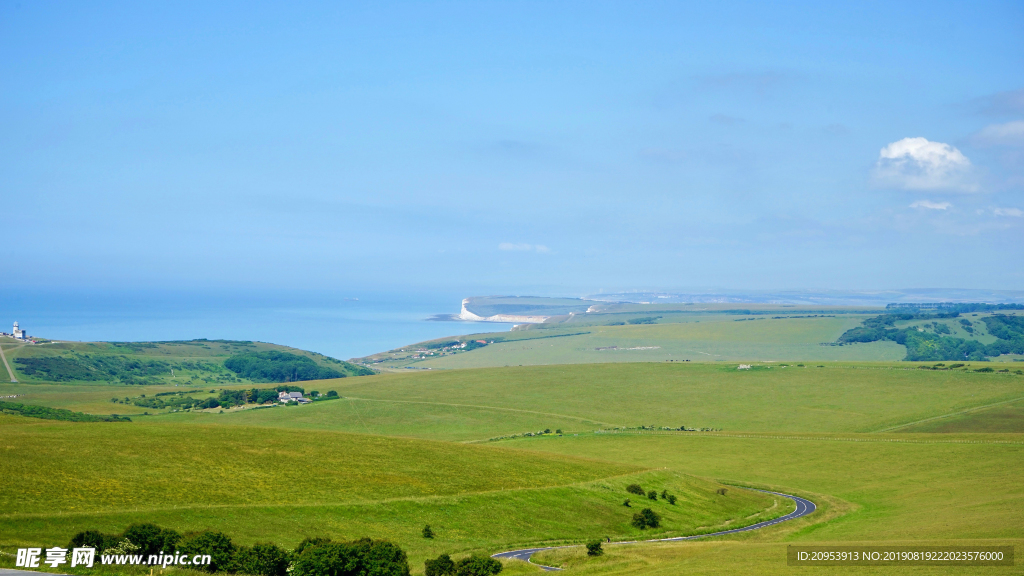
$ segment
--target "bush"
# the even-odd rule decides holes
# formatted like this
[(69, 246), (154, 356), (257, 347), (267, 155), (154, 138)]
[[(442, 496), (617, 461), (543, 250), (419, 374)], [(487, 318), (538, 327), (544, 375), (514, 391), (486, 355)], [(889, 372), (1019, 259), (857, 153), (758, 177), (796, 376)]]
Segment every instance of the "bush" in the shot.
[(175, 530), (165, 530), (152, 523), (137, 523), (131, 525), (124, 531), (123, 538), (127, 539), (140, 548), (138, 552), (144, 555), (158, 555), (164, 552), (173, 553), (182, 537)]
[(98, 553), (106, 549), (116, 546), (120, 538), (116, 535), (104, 534), (94, 530), (85, 531), (77, 533), (72, 539), (67, 548), (72, 549), (78, 547), (88, 547), (95, 548)]
[(326, 397), (329, 398), (336, 398), (339, 396), (337, 391), (333, 390), (331, 390), (327, 392)]
[(670, 505), (675, 505), (677, 501), (677, 497), (674, 495), (669, 495), (667, 499)]
[(387, 541), (376, 541), (365, 538), (357, 541), (344, 543), (330, 543), (307, 546), (294, 562), (293, 576), (343, 576), (354, 575), (391, 576), (409, 576), (410, 572), (406, 554), (397, 546)]
[(497, 574), (501, 572), (503, 568), (502, 564), (495, 559), (487, 557), (474, 555), (470, 557), (459, 560), (455, 566), (455, 572), (456, 576), (489, 576)]
[(663, 490), (660, 495), (661, 500), (662, 499), (666, 499), (667, 501), (668, 495), (667, 490)]
[(652, 490), (647, 493), (647, 498), (651, 500), (656, 500), (658, 499), (658, 495), (656, 491)]
[(623, 502), (623, 506), (628, 507), (630, 507), (630, 499), (628, 498)]
[(594, 540), (586, 543), (587, 552), (588, 556), (599, 556), (604, 554), (601, 540)]
[(247, 574), (261, 576), (287, 576), (287, 571), (290, 561), (288, 552), (281, 548), (271, 543), (256, 544), (251, 547), (240, 547), (236, 554), (235, 568), (239, 571)]
[(651, 509), (649, 508), (644, 508), (638, 513), (634, 514), (632, 521), (632, 525), (642, 530), (649, 527), (652, 528), (656, 528), (660, 526), (660, 516)]
[(454, 576), (456, 572), (455, 564), (448, 554), (442, 554), (437, 558), (432, 560), (428, 558), (425, 562), (425, 576)]
[(206, 531), (187, 533), (181, 540), (178, 550), (184, 554), (193, 555), (209, 555), (212, 563), (198, 568), (210, 572), (225, 571), (234, 569), (233, 563), (236, 547), (228, 536), (220, 532), (207, 530)]
[(435, 535), (429, 524), (424, 526), (422, 533), (423, 538), (432, 539)]
[(639, 484), (631, 484), (626, 487), (626, 492), (636, 494), (642, 496), (646, 493)]
[(307, 537), (303, 539), (293, 551), (293, 553), (296, 557), (302, 553), (307, 547), (317, 546), (330, 543), (333, 541), (328, 537), (321, 536), (317, 537)]

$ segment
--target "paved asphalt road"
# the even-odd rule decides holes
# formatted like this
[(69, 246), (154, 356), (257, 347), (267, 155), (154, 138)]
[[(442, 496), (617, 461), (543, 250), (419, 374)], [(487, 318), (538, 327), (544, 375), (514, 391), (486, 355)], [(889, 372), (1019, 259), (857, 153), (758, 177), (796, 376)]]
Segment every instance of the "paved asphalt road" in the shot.
[[(762, 490), (758, 491), (785, 497), (793, 500), (796, 506), (794, 512), (775, 519), (740, 528), (707, 534), (651, 540), (614, 542), (607, 544), (632, 544), (644, 542), (662, 542), (691, 540), (755, 530), (811, 514), (816, 509), (816, 505), (811, 501), (792, 495)], [(580, 545), (566, 546), (531, 548), (511, 551), (495, 554), (491, 557), (500, 558), (517, 559), (529, 562), (532, 555), (538, 552), (553, 549), (575, 547)], [(541, 568), (546, 571), (555, 571), (561, 569), (537, 564)]]

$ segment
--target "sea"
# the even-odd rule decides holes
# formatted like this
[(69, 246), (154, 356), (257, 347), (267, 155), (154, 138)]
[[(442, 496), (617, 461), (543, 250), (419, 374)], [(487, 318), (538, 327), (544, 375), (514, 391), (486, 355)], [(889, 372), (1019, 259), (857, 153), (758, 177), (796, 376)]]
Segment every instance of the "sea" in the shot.
[(377, 291), (345, 292), (253, 292), (223, 291), (185, 292), (169, 290), (38, 290), (5, 288), (0, 296), (0, 331), (9, 332), (15, 320), (31, 336), (64, 341), (158, 341), (195, 339), (199, 338), (262, 341), (313, 351), (344, 360), (360, 357), (430, 339), (476, 333), (509, 331), (513, 324), (431, 320), (435, 315), (458, 314), (464, 295), (449, 292), (411, 293)]

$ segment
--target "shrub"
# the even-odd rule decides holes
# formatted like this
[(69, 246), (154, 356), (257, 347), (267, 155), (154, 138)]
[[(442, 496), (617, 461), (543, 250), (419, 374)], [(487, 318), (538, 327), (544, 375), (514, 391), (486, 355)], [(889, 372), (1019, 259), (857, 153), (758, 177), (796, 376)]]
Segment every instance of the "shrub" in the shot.
[(660, 516), (651, 509), (649, 508), (644, 508), (638, 513), (634, 514), (632, 521), (632, 525), (642, 530), (649, 527), (652, 528), (656, 528), (660, 526)]
[(293, 551), (293, 553), (296, 557), (299, 555), (308, 547), (318, 546), (324, 544), (328, 544), (332, 542), (331, 538), (324, 536), (320, 536), (316, 537), (307, 537), (303, 539)]
[(623, 506), (628, 507), (630, 507), (630, 499), (628, 498), (623, 502)]
[(424, 526), (422, 533), (423, 538), (432, 539), (435, 535), (429, 524)]
[(174, 552), (181, 538), (180, 534), (173, 530), (165, 530), (152, 523), (137, 523), (129, 526), (124, 532), (123, 537), (139, 547), (139, 553), (145, 555), (157, 555), (165, 551), (169, 553)]
[(644, 496), (645, 492), (639, 484), (631, 484), (626, 487), (626, 492)]
[(677, 497), (674, 495), (669, 495), (667, 499), (670, 505), (675, 505), (677, 501)]
[(658, 495), (656, 491), (652, 490), (647, 493), (647, 498), (651, 500), (656, 500), (658, 499)]
[(588, 556), (598, 556), (603, 555), (604, 552), (602, 546), (602, 542), (599, 540), (594, 540), (586, 543), (587, 552)]
[(77, 533), (72, 539), (67, 548), (72, 549), (78, 547), (88, 547), (95, 548), (97, 552), (116, 546), (120, 538), (115, 535), (104, 534), (94, 530), (85, 531)]
[(180, 552), (190, 555), (210, 555), (212, 564), (202, 566), (201, 569), (210, 572), (223, 571), (233, 569), (233, 563), (236, 547), (228, 536), (220, 532), (207, 530), (205, 531), (188, 533), (184, 535), (178, 548)]
[(456, 572), (455, 564), (448, 554), (442, 554), (437, 558), (432, 560), (428, 558), (425, 562), (425, 576), (454, 576)]
[(331, 390), (327, 392), (326, 397), (329, 398), (335, 398), (339, 396), (337, 391), (333, 390)]
[(251, 547), (240, 547), (236, 554), (235, 568), (239, 571), (247, 574), (259, 576), (286, 576), (290, 560), (288, 552), (281, 548), (271, 543), (256, 544)]
[(495, 559), (483, 556), (478, 556), (474, 555), (460, 560), (456, 563), (455, 570), (456, 576), (489, 576), (497, 574), (501, 572), (503, 568), (502, 564)]
[(661, 500), (662, 499), (666, 499), (667, 501), (668, 495), (667, 490), (663, 490), (660, 495)]
[(408, 576), (410, 572), (406, 554), (397, 546), (387, 541), (375, 541), (365, 538), (357, 541), (342, 543), (330, 543), (307, 546), (294, 563), (292, 576), (343, 576), (354, 575), (393, 576)]
[(728, 491), (728, 489), (726, 488), (721, 488), (717, 489), (716, 493), (720, 495), (726, 495)]

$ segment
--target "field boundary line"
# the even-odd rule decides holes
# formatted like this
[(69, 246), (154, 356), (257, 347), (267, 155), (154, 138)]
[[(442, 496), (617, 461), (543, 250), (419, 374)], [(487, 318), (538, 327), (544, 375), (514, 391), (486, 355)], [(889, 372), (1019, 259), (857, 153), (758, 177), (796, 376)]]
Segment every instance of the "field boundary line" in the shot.
[(1012, 399), (984, 405), (978, 406), (955, 412), (945, 414), (928, 418), (875, 431), (877, 433), (888, 432), (926, 422), (943, 419), (970, 413), (977, 411), (982, 411), (986, 409), (1005, 404), (1012, 403), (1024, 400), (1024, 396)]
[(377, 402), (392, 403), (423, 404), (442, 406), (463, 407), (525, 413), (563, 418), (604, 425), (612, 426), (616, 426), (616, 424), (600, 421), (595, 419), (552, 413), (521, 409), (481, 405), (461, 404), (438, 402), (397, 400), (369, 398), (346, 396), (346, 399)]
[(881, 442), (912, 444), (989, 444), (1012, 445), (1024, 445), (1024, 441), (996, 440), (928, 440), (888, 438), (853, 438), (818, 436), (793, 436), (762, 434), (734, 434), (662, 431), (595, 431), (594, 435), (610, 434), (661, 435), (713, 437), (751, 439), (803, 440), (812, 441), (858, 442), (873, 443), (883, 443)]

